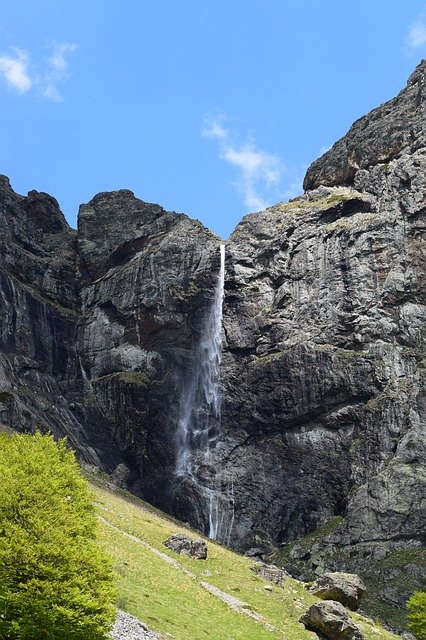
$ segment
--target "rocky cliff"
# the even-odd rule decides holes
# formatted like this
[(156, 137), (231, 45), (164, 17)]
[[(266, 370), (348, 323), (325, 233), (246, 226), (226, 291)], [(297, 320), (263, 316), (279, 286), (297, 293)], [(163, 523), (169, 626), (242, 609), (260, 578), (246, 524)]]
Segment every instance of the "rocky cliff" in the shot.
[(134, 489), (165, 509), (172, 510), (174, 501), (179, 502), (179, 491), (174, 487), (175, 447), (175, 429), (180, 402), (199, 336), (203, 315), (211, 297), (219, 261), (219, 240), (198, 222), (139, 200), (128, 190), (99, 194), (79, 211), (78, 233), (69, 228), (55, 200), (49, 195), (32, 191), (25, 197), (14, 193), (7, 178), (2, 177), (0, 187), (2, 234), (0, 240), (0, 292), (2, 299), (0, 330), (0, 423), (19, 430), (49, 430), (59, 437), (66, 435), (82, 459), (111, 473), (119, 465), (125, 465), (130, 473), (127, 480)]
[[(222, 371), (222, 433), (218, 448), (218, 485), (232, 511), (230, 541), (241, 550), (258, 541), (284, 543), (308, 533), (339, 515), (341, 525), (311, 551), (302, 554), (314, 572), (337, 567), (355, 557), (359, 565), (396, 549), (419, 547), (422, 543), (424, 515), (425, 335), (425, 253), (424, 234), (426, 204), (425, 93), (426, 61), (421, 62), (399, 96), (357, 121), (346, 136), (307, 170), (303, 196), (245, 217), (227, 242)], [(127, 483), (149, 500), (201, 529), (207, 528), (207, 507), (196, 478), (176, 478), (176, 426), (219, 269), (219, 239), (196, 221), (137, 199), (129, 190), (100, 194), (80, 209), (77, 233), (69, 228), (53, 197), (32, 191), (25, 197), (15, 194), (6, 177), (0, 183), (2, 231), (0, 239), (0, 422), (18, 430), (50, 430), (58, 436), (66, 435), (83, 460), (111, 472), (120, 464), (128, 467)]]
[(225, 332), (223, 434), (227, 444), (226, 464), (235, 476), (236, 501), (239, 507), (234, 528), (235, 542), (247, 539), (256, 531), (260, 535), (284, 542), (314, 528), (333, 515), (346, 515), (345, 525), (333, 541), (343, 545), (388, 541), (421, 544), (425, 476), (420, 463), (424, 460), (425, 272), (426, 154), (425, 145), (426, 65), (424, 61), (414, 72), (400, 95), (355, 123), (347, 135), (307, 170), (304, 196), (245, 217), (228, 242), (228, 272), (224, 322)]

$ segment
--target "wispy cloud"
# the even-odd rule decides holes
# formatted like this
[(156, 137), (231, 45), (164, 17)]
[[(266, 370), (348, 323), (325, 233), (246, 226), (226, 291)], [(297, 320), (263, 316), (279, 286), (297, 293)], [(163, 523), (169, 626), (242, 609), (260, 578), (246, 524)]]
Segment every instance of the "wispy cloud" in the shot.
[(24, 93), (28, 91), (32, 88), (33, 82), (29, 74), (28, 65), (28, 56), (25, 51), (14, 47), (11, 54), (7, 55), (6, 54), (0, 55), (0, 75), (6, 82), (9, 87), (16, 90), (20, 93)]
[(68, 76), (68, 65), (67, 56), (76, 50), (76, 45), (68, 43), (56, 43), (50, 47), (51, 54), (48, 59), (37, 64), (31, 61), (28, 52), (14, 47), (9, 54), (0, 54), (0, 76), (8, 86), (22, 94), (31, 91), (56, 102), (63, 102), (63, 96), (60, 89)]
[(416, 19), (410, 27), (408, 33), (406, 41), (407, 44), (410, 49), (413, 50), (417, 49), (426, 45), (426, 8)]
[(44, 85), (43, 96), (57, 102), (63, 102), (63, 97), (59, 88), (64, 82), (68, 76), (68, 63), (67, 56), (75, 51), (77, 47), (75, 44), (67, 43), (57, 43), (53, 45), (52, 54), (48, 59), (47, 66), (42, 83)]
[(283, 176), (288, 173), (288, 169), (278, 155), (268, 153), (258, 148), (251, 136), (242, 141), (236, 141), (235, 137), (225, 125), (226, 117), (223, 113), (212, 117), (206, 118), (202, 132), (204, 137), (216, 140), (219, 146), (219, 157), (234, 166), (237, 170), (237, 178), (233, 184), (242, 195), (246, 206), (251, 210), (261, 210), (268, 206), (271, 198), (276, 199), (282, 197), (281, 186)]

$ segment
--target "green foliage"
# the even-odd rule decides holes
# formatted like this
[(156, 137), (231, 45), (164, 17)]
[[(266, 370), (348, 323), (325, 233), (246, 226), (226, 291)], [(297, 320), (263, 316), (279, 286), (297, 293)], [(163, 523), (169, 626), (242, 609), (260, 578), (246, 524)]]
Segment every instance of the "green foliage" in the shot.
[(409, 627), (418, 640), (426, 640), (426, 591), (420, 591), (422, 592), (417, 592), (412, 595), (407, 604), (408, 613), (407, 617), (409, 623)]
[(0, 638), (6, 640), (100, 640), (105, 638), (114, 618), (114, 609), (111, 603), (115, 595), (111, 568), (107, 557), (98, 545), (96, 538), (97, 521), (87, 483), (81, 475), (73, 453), (67, 449), (65, 441), (55, 442), (52, 436), (14, 434), (10, 436), (0, 433)]

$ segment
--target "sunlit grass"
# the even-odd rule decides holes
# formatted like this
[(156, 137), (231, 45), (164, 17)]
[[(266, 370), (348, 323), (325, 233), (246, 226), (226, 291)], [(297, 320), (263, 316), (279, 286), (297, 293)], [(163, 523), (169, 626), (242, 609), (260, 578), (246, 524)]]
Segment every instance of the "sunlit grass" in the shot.
[[(101, 540), (113, 558), (119, 587), (119, 607), (145, 621), (151, 628), (179, 640), (201, 640), (205, 638), (221, 640), (261, 640), (265, 639), (310, 640), (318, 636), (306, 630), (299, 622), (299, 618), (316, 599), (297, 581), (287, 577), (282, 588), (272, 584), (272, 591), (265, 590), (266, 581), (251, 571), (252, 561), (208, 540), (208, 557), (206, 561), (193, 560), (176, 554), (164, 546), (164, 542), (171, 534), (179, 532), (188, 533), (187, 528), (123, 491), (112, 492), (103, 486), (103, 480), (96, 478), (93, 485), (98, 513), (111, 524), (101, 523)], [(200, 586), (199, 581), (207, 582), (247, 604), (247, 608), (259, 615), (276, 630), (268, 630), (265, 625), (233, 610), (226, 604)], [(395, 636), (368, 621), (362, 622), (361, 616), (356, 616), (357, 623), (362, 625), (367, 640), (391, 640)], [(194, 580), (158, 556), (153, 551), (128, 537), (123, 532), (133, 535), (152, 547), (176, 560), (194, 575)]]

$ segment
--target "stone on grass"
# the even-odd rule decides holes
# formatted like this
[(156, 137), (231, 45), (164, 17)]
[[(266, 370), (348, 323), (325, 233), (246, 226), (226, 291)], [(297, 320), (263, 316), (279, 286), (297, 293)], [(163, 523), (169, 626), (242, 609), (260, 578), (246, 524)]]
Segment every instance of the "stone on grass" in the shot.
[(120, 462), (115, 468), (112, 474), (111, 479), (112, 482), (119, 487), (123, 488), (127, 488), (127, 483), (129, 479), (130, 473), (130, 469), (124, 464)]
[(268, 564), (264, 563), (259, 563), (252, 566), (251, 569), (258, 575), (266, 580), (273, 582), (279, 586), (283, 586), (283, 583), (286, 576), (286, 572), (275, 565)]
[(366, 588), (361, 579), (357, 574), (353, 574), (340, 572), (326, 573), (319, 577), (309, 589), (310, 592), (323, 600), (333, 600), (339, 602), (352, 611), (356, 611), (359, 607), (360, 601), (366, 590)]
[(265, 552), (264, 550), (258, 547), (251, 547), (245, 551), (244, 556), (247, 557), (253, 558), (255, 560), (263, 561), (264, 556)]
[(181, 554), (194, 559), (207, 559), (207, 545), (203, 540), (190, 538), (189, 536), (182, 534), (175, 534), (170, 537), (164, 542), (165, 546), (179, 554)]
[(309, 630), (320, 634), (329, 640), (364, 640), (365, 638), (358, 626), (351, 620), (345, 608), (341, 603), (334, 601), (321, 601), (312, 605), (305, 615), (300, 618), (300, 622)]

